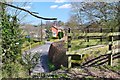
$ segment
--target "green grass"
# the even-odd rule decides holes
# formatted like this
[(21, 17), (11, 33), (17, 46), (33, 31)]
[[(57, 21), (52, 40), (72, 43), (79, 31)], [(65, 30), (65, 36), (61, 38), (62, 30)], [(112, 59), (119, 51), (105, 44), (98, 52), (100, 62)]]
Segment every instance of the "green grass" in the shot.
[[(72, 50), (68, 51), (68, 54), (74, 55), (77, 54), (75, 55), (79, 54), (77, 55), (84, 54), (85, 54), (83, 58), (79, 61), (75, 60), (74, 63), (79, 63), (77, 62), (82, 63), (86, 61), (84, 60), (87, 60), (89, 58), (97, 57), (101, 55), (102, 53), (102, 55), (107, 53), (108, 51), (108, 45), (105, 44), (109, 43), (107, 41), (103, 40), (103, 42), (99, 42), (101, 41), (98, 39), (93, 39), (88, 41), (90, 42), (85, 42), (85, 40), (84, 39), (81, 39), (77, 40), (72, 40), (71, 43), (71, 49)], [(85, 50), (83, 49), (86, 48), (89, 46), (86, 45), (89, 45), (90, 48), (92, 46), (102, 45), (106, 45), (103, 47), (100, 47), (92, 48)]]
[(109, 66), (107, 65), (108, 68), (115, 71), (120, 71), (120, 63), (119, 65), (113, 66)]
[(82, 39), (78, 40), (72, 40), (71, 43), (71, 51), (78, 50), (79, 49), (88, 47), (89, 44), (89, 48), (91, 46), (100, 45), (104, 45), (108, 43), (107, 41), (100, 42), (100, 40), (96, 39), (92, 40), (94, 39), (90, 40), (88, 41), (90, 42), (85, 42), (85, 40)]
[(57, 42), (61, 39), (50, 39), (50, 42)]
[(79, 33), (79, 36), (107, 36), (114, 35), (118, 35), (119, 33), (120, 32), (108, 33), (101, 33), (95, 32), (97, 33)]
[(107, 46), (109, 42), (107, 37), (107, 39), (102, 39), (102, 43), (100, 40), (101, 39), (89, 39), (89, 41), (88, 43), (86, 39), (86, 41), (83, 39), (78, 39), (74, 40), (74, 38), (78, 38), (75, 36), (85, 36), (83, 37), (88, 36), (102, 36), (109, 37), (111, 35), (118, 35), (119, 33), (120, 32), (106, 33), (102, 33), (98, 32), (94, 33), (84, 33), (77, 30), (76, 30), (74, 34), (73, 33), (67, 34), (72, 36), (71, 45), (71, 51), (77, 50), (83, 48), (85, 48), (89, 46), (90, 48), (90, 46), (99, 45), (106, 45), (107, 43)]
[(31, 44), (28, 42), (27, 42), (23, 44), (22, 52), (26, 50), (30, 50), (28, 49), (33, 48), (40, 45), (44, 44), (44, 42), (32, 42), (32, 44)]
[(54, 71), (56, 69), (54, 64), (49, 60), (48, 61), (48, 67), (50, 71)]
[(118, 71), (119, 73), (120, 69), (120, 58), (117, 63), (116, 61), (117, 64), (113, 66), (107, 65), (104, 66), (111, 70), (116, 71)]

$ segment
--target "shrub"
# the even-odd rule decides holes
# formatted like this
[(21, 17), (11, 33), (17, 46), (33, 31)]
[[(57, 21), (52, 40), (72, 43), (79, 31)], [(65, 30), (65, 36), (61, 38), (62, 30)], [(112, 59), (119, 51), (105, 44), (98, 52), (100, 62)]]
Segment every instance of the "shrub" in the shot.
[(40, 54), (36, 52), (35, 54), (34, 52), (34, 54), (30, 52), (31, 53), (27, 53), (27, 52), (23, 55), (24, 65), (28, 71), (28, 74), (31, 75), (32, 69), (37, 65), (40, 60), (39, 61), (40, 57)]
[(56, 69), (54, 64), (49, 60), (48, 61), (48, 66), (50, 71), (54, 71)]
[(26, 69), (25, 71), (24, 66), (18, 63), (13, 63), (13, 62), (10, 64), (3, 64), (2, 67), (2, 78), (12, 78), (23, 77), (27, 77), (26, 73)]

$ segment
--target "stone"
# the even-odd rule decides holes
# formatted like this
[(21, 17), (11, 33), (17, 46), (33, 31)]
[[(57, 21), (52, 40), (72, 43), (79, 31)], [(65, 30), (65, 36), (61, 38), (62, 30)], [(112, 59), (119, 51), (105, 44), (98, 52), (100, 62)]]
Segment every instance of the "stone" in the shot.
[(67, 49), (65, 48), (64, 47), (64, 43), (65, 45), (64, 41), (57, 41), (59, 42), (55, 42), (51, 44), (48, 54), (49, 60), (54, 64), (56, 68), (60, 68), (62, 64), (64, 67), (67, 67), (68, 61), (67, 63), (67, 58), (66, 53)]

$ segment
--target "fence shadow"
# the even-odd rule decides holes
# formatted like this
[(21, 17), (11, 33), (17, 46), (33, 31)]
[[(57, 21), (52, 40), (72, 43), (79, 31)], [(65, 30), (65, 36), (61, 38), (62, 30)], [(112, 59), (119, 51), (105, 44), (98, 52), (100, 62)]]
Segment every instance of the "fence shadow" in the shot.
[[(104, 54), (106, 55), (101, 55), (97, 57), (86, 62), (82, 64), (82, 67), (87, 67), (94, 66), (98, 66), (103, 64), (107, 62), (108, 62), (108, 58), (109, 54)], [(113, 60), (119, 58), (120, 58), (120, 53), (115, 53), (117, 54), (113, 54)], [(99, 62), (99, 63), (98, 64), (98, 62)]]

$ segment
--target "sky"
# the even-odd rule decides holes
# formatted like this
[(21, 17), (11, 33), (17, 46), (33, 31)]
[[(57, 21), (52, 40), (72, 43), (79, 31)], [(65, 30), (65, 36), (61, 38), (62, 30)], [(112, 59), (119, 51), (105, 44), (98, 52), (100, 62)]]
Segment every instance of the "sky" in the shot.
[[(57, 18), (58, 22), (60, 19), (60, 21), (67, 22), (70, 16), (71, 6), (70, 2), (32, 2), (28, 3), (24, 6), (21, 6), (20, 4), (24, 4), (22, 3), (19, 2), (15, 3), (16, 5), (19, 4), (20, 6), (20, 7), (28, 10), (33, 12), (37, 12), (39, 14), (36, 14), (43, 17), (56, 18)], [(34, 25), (40, 24), (41, 20), (36, 18), (30, 15), (29, 15), (22, 21), (25, 22), (29, 24), (36, 24)], [(45, 22), (45, 20), (43, 20), (41, 21)]]
[[(19, 7), (26, 9), (32, 12), (36, 12), (38, 13), (37, 15), (44, 17), (57, 18), (58, 22), (60, 19), (60, 21), (67, 22), (70, 17), (71, 11), (71, 4), (69, 3), (77, 1), (75, 2), (84, 2), (82, 1), (86, 2), (83, 0), (13, 0), (15, 1), (14, 4), (14, 5), (18, 6), (19, 4)], [(41, 20), (36, 18), (30, 15), (26, 15), (28, 16), (24, 18), (26, 19), (22, 19), (22, 22), (29, 24), (34, 24), (36, 25), (41, 23), (41, 21)], [(21, 5), (24, 3), (25, 3), (25, 1), (29, 1), (31, 2), (27, 2), (28, 3), (24, 6)], [(85, 0), (89, 2), (93, 1), (95, 0)], [(46, 20), (42, 20), (44, 23), (45, 21)], [(7, 0), (10, 1), (12, 0)], [(24, 17), (24, 14), (23, 15)]]

